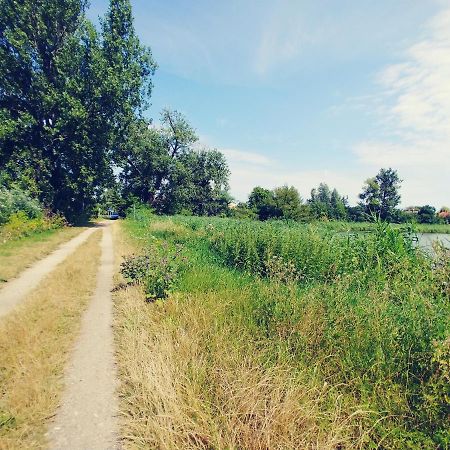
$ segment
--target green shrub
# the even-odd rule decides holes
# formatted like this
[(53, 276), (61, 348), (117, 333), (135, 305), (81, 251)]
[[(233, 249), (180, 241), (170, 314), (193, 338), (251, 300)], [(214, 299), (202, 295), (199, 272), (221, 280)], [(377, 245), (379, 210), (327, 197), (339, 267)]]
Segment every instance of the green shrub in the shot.
[(21, 212), (23, 212), (28, 219), (37, 219), (43, 217), (43, 209), (39, 202), (35, 199), (33, 199), (26, 193), (18, 189), (7, 189), (0, 186), (0, 225), (7, 223), (12, 215)]
[(121, 273), (128, 282), (132, 284), (140, 284), (144, 286), (146, 297), (148, 301), (153, 301), (166, 298), (176, 285), (186, 261), (182, 254), (183, 249), (181, 245), (170, 246), (166, 240), (159, 244), (154, 243), (151, 247), (148, 254), (140, 255), (132, 255), (125, 258), (121, 265)]
[(56, 215), (50, 215), (38, 217), (33, 219), (29, 219), (26, 213), (22, 211), (20, 211), (11, 215), (7, 223), (0, 227), (0, 242), (5, 242), (27, 236), (37, 233), (54, 229), (60, 228), (67, 225), (66, 221), (62, 216)]

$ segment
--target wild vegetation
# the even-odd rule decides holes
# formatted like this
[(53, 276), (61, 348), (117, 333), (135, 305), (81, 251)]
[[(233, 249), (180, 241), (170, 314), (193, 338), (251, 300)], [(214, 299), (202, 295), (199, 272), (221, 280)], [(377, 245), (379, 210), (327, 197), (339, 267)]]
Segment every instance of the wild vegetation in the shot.
[[(124, 227), (135, 239), (134, 244), (151, 257), (154, 247), (182, 245), (187, 261), (177, 273), (176, 286), (154, 303), (144, 304), (145, 293), (153, 286), (153, 274), (139, 287), (131, 287), (119, 294), (120, 342), (127, 428), (126, 433), (132, 445), (170, 448), (446, 448), (450, 442), (447, 424), (448, 415), (449, 300), (450, 262), (448, 250), (437, 248), (434, 259), (415, 248), (408, 234), (380, 222), (374, 233), (341, 237), (319, 226), (250, 222), (226, 219), (148, 217), (142, 210), (136, 220), (128, 220)], [(142, 412), (154, 411), (143, 419)]]
[[(399, 209), (401, 180), (396, 170), (382, 168), (376, 176), (365, 181), (359, 197), (360, 201), (356, 206), (350, 206), (347, 196), (342, 196), (336, 189), (332, 189), (325, 183), (320, 183), (318, 187), (311, 190), (310, 198), (304, 201), (295, 187), (283, 186), (271, 190), (258, 186), (254, 188), (250, 194), (247, 202), (237, 204), (228, 215), (237, 218), (247, 218), (258, 219), (262, 221), (276, 219), (293, 220), (299, 222), (348, 222), (350, 227), (357, 229), (366, 229), (366, 222), (373, 222), (378, 219), (398, 224), (409, 223), (424, 225), (445, 225), (449, 223), (450, 215), (448, 207), (442, 207), (438, 213), (434, 207), (429, 205)], [(449, 227), (437, 227), (444, 232), (450, 232)], [(423, 231), (433, 228), (422, 226)]]
[(67, 223), (63, 217), (57, 214), (53, 214), (45, 209), (37, 200), (31, 197), (25, 192), (16, 188), (9, 190), (0, 187), (0, 244), (23, 237), (64, 227)]
[[(296, 186), (254, 187), (247, 201), (234, 206), (229, 191), (229, 169), (225, 156), (218, 150), (199, 147), (199, 133), (178, 110), (163, 109), (158, 125), (146, 115), (157, 65), (149, 47), (142, 44), (135, 30), (130, 0), (110, 0), (108, 9), (97, 26), (87, 18), (87, 0), (34, 1), (0, 0), (0, 282), (6, 281), (78, 231), (66, 229), (59, 234), (55, 230), (110, 208), (128, 216), (120, 236), (121, 278), (116, 290), (116, 328), (125, 442), (130, 448), (330, 448), (449, 449), (450, 322), (450, 252), (436, 243), (433, 255), (420, 251), (413, 239), (416, 231), (450, 233), (450, 209), (425, 205), (399, 209), (401, 178), (395, 169), (385, 167), (364, 182), (356, 207), (343, 194), (321, 182), (308, 197), (302, 199)], [(82, 312), (92, 290), (100, 252), (94, 237), (32, 293), (26, 303), (0, 323), (0, 436), (8, 447), (42, 447), (47, 418), (53, 413), (60, 390), (60, 376)]]

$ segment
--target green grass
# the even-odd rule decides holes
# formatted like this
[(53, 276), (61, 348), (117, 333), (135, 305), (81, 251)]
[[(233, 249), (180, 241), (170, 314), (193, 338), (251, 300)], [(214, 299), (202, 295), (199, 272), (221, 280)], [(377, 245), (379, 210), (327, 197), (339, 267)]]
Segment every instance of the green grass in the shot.
[[(207, 361), (205, 370), (221, 370), (233, 379), (233, 370), (226, 359), (216, 359), (215, 335), (226, 335), (228, 340), (220, 342), (231, 355), (238, 351), (242, 358), (255, 358), (261, 374), (270, 368), (286, 367), (305, 391), (314, 390), (318, 385), (327, 386), (317, 400), (318, 427), (332, 435), (347, 416), (346, 427), (339, 432), (340, 445), (346, 448), (446, 448), (450, 443), (450, 437), (447, 426), (449, 366), (449, 255), (443, 249), (434, 260), (414, 248), (408, 235), (385, 224), (374, 224), (374, 232), (364, 236), (340, 237), (325, 227), (203, 218), (151, 218), (143, 216), (140, 221), (126, 221), (127, 230), (148, 247), (161, 240), (184, 245), (189, 265), (181, 274), (175, 290), (182, 309), (196, 308), (193, 317), (206, 317), (210, 309), (215, 312), (210, 321), (204, 320), (196, 330), (205, 341), (197, 352)], [(221, 389), (215, 376), (203, 379), (202, 388), (212, 395), (207, 399), (218, 411), (231, 399), (215, 395)], [(169, 316), (167, 321), (182, 321), (181, 316)], [(192, 298), (204, 298), (203, 312), (202, 303)], [(243, 441), (237, 441), (236, 447), (245, 446)], [(335, 419), (339, 403), (339, 420)], [(298, 442), (290, 435), (290, 442)]]
[[(348, 231), (356, 232), (361, 231), (373, 231), (376, 226), (373, 222), (355, 222), (333, 221), (328, 222), (322, 222), (321, 225), (331, 231), (343, 232)], [(413, 224), (412, 227), (416, 232), (425, 233), (435, 233), (450, 234), (450, 224)], [(403, 229), (408, 227), (408, 224), (391, 224), (392, 228), (397, 229)]]

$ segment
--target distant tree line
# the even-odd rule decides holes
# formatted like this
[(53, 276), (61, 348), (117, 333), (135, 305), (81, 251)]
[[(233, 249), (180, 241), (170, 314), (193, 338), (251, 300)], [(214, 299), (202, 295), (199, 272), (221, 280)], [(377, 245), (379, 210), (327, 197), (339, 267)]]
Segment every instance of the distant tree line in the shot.
[(326, 220), (337, 220), (361, 222), (371, 220), (375, 217), (385, 221), (400, 223), (412, 221), (423, 223), (450, 223), (450, 210), (443, 206), (438, 214), (434, 207), (427, 205), (417, 208), (402, 210), (398, 208), (401, 199), (400, 192), (401, 181), (396, 170), (390, 169), (381, 169), (376, 176), (366, 180), (359, 196), (360, 201), (357, 206), (350, 206), (347, 197), (341, 195), (336, 189), (331, 189), (326, 183), (320, 183), (318, 187), (311, 190), (310, 198), (305, 201), (301, 198), (299, 193), (294, 187), (284, 186), (271, 190), (258, 186), (253, 189), (247, 202), (237, 204), (231, 213), (234, 217), (245, 218), (255, 218), (260, 220), (279, 219), (301, 221)]

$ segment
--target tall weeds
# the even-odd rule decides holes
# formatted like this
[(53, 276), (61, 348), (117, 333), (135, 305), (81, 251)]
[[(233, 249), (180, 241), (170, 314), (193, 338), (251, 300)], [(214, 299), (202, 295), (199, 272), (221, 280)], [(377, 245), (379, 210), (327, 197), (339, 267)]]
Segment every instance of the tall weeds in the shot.
[[(446, 448), (450, 442), (446, 423), (448, 419), (449, 343), (449, 307), (448, 286), (450, 263), (448, 253), (442, 252), (435, 260), (415, 249), (410, 236), (379, 222), (374, 232), (363, 236), (339, 236), (318, 227), (193, 218), (151, 219), (128, 223), (129, 231), (151, 246), (155, 239), (183, 242), (190, 264), (177, 287), (178, 291), (164, 303), (147, 306), (155, 309), (145, 319), (146, 330), (151, 326), (155, 336), (167, 333), (164, 348), (170, 343), (170, 365), (184, 364), (178, 375), (188, 384), (179, 388), (184, 392), (189, 386), (191, 410), (185, 411), (184, 424), (202, 419), (212, 426), (203, 425), (195, 432), (200, 441), (185, 448)], [(147, 341), (148, 359), (163, 344), (153, 338)], [(178, 442), (190, 442), (185, 434)]]

